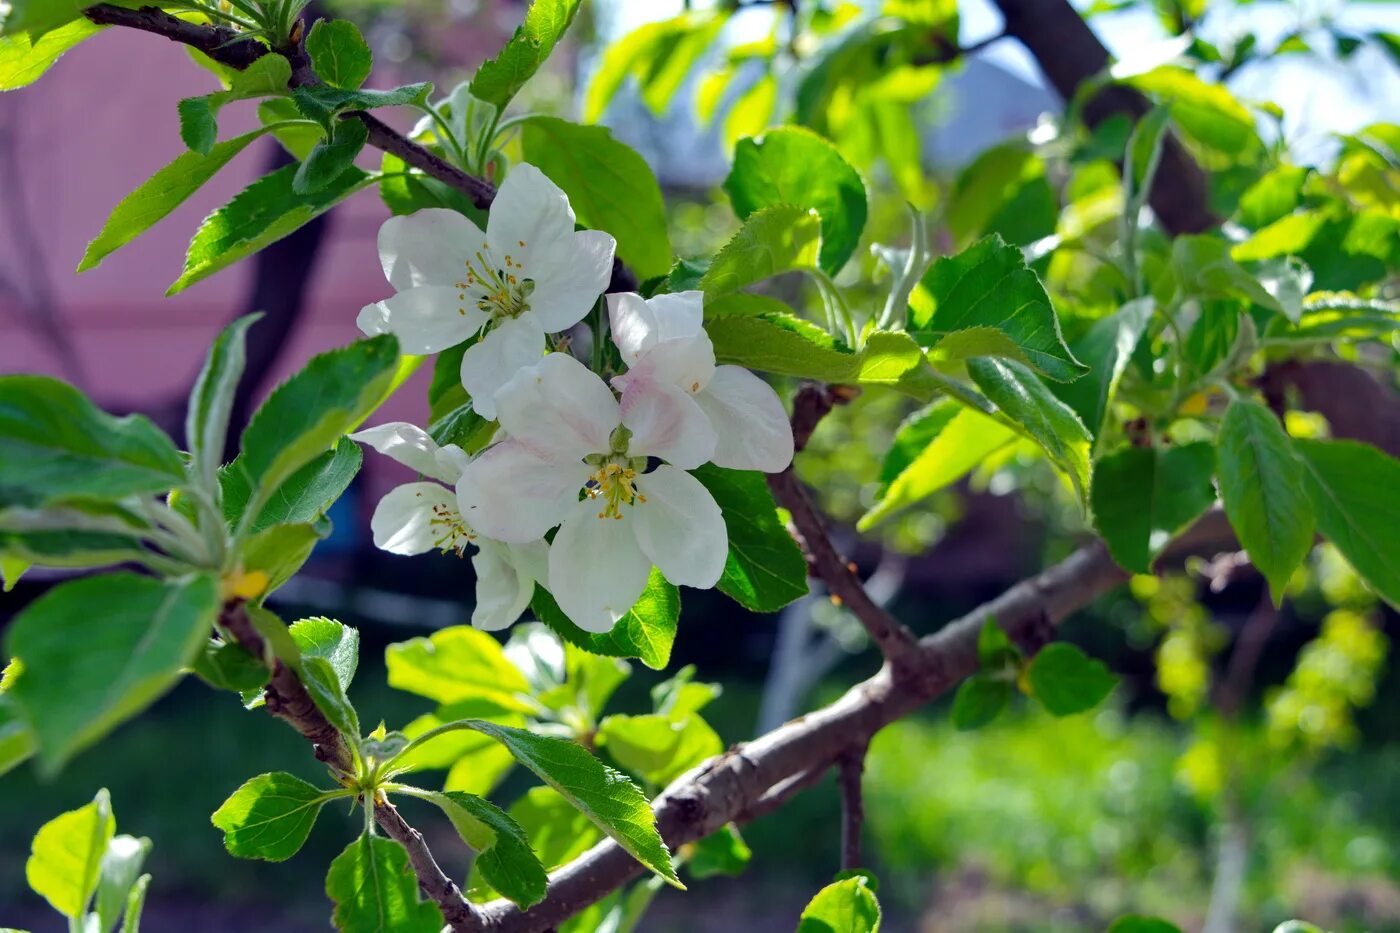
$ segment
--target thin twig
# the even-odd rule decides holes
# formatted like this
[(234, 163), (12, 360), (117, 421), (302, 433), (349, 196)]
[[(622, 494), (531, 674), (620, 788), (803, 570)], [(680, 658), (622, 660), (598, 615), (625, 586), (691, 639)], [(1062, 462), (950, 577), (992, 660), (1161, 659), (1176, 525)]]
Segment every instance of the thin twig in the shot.
[(837, 760), (837, 773), (842, 803), (841, 870), (848, 871), (862, 867), (861, 836), (864, 819), (864, 809), (862, 783), (865, 758), (869, 744), (862, 743), (843, 753)]

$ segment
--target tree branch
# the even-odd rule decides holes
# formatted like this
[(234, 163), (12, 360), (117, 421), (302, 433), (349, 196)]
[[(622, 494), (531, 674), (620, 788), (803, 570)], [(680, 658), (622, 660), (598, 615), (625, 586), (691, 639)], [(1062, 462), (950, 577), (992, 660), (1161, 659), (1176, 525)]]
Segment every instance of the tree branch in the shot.
[(842, 802), (841, 869), (847, 871), (860, 868), (863, 863), (861, 852), (861, 836), (864, 819), (864, 810), (862, 784), (865, 757), (868, 749), (868, 744), (863, 743), (848, 750), (837, 758), (837, 773)]
[[(350, 753), (337, 731), (316, 705), (295, 672), (271, 652), (264, 638), (256, 630), (241, 600), (225, 604), (219, 623), (239, 644), (268, 666), (271, 676), (264, 693), (266, 707), (271, 714), (283, 719), (313, 744), (315, 757), (343, 776), (355, 772)], [(381, 797), (373, 801), (375, 821), (387, 835), (405, 847), (422, 892), (438, 904), (454, 933), (474, 933), (482, 929), (482, 917), (477, 908), (465, 899), (456, 885), (438, 866), (421, 833), (408, 824), (388, 800)]]

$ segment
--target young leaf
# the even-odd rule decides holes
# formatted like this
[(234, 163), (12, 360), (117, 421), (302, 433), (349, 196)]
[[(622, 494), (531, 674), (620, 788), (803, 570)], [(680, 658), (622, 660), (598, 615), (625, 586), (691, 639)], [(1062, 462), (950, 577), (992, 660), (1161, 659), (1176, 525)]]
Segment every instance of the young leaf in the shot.
[(724, 184), (736, 213), (742, 220), (763, 207), (784, 204), (816, 210), (820, 218), (821, 244), (820, 265), (833, 276), (845, 265), (857, 247), (867, 217), (867, 197), (865, 185), (858, 172), (845, 160), (834, 145), (809, 130), (798, 127), (773, 128), (759, 138), (740, 140), (735, 150), (733, 167)]
[(54, 567), (95, 567), (127, 562), (142, 562), (149, 554), (142, 542), (143, 527), (114, 516), (100, 515), (74, 508), (50, 508), (40, 510), (10, 509), (0, 514), (0, 552), (27, 562)]
[(606, 716), (598, 726), (598, 742), (618, 764), (641, 777), (652, 786), (665, 786), (676, 777), (709, 758), (723, 751), (724, 745), (717, 733), (699, 715), (687, 715), (679, 718), (661, 714), (633, 715), (617, 715)]
[(690, 845), (686, 866), (692, 877), (702, 879), (717, 876), (737, 876), (745, 870), (752, 859), (752, 852), (733, 823), (727, 825)]
[(374, 177), (352, 166), (327, 186), (305, 195), (294, 191), (293, 182), (299, 166), (287, 165), (257, 180), (204, 220), (189, 246), (182, 274), (167, 290), (167, 295), (172, 295), (281, 239), (373, 182)]
[(1055, 642), (1042, 649), (1032, 660), (1026, 674), (1031, 693), (1051, 715), (1059, 717), (1080, 713), (1093, 708), (1103, 701), (1119, 681), (1101, 661), (1088, 657), (1076, 646), (1063, 642)]
[(28, 86), (40, 77), (66, 52), (105, 28), (83, 17), (37, 37), (25, 32), (13, 31), (0, 37), (0, 91), (14, 90)]
[(39, 747), (40, 771), (53, 774), (73, 755), (143, 709), (170, 688), (204, 644), (218, 608), (217, 582), (207, 575), (166, 582), (125, 572), (64, 582), (30, 604), (13, 622), (5, 638), (6, 654), (24, 658), (25, 674), (8, 690), (34, 728)]
[(445, 923), (436, 903), (420, 901), (416, 878), (410, 866), (407, 853), (399, 843), (382, 837), (365, 834), (349, 845), (331, 864), (326, 880), (326, 892), (335, 904), (332, 924), (342, 933), (439, 933)]
[(329, 133), (337, 116), (353, 111), (364, 111), (387, 106), (420, 105), (426, 102), (434, 89), (431, 83), (418, 83), (399, 87), (389, 90), (345, 90), (327, 85), (303, 85), (293, 91), (292, 98), (297, 108), (304, 117), (318, 123)]
[[(355, 442), (342, 438), (333, 449), (319, 455), (299, 469), (276, 488), (249, 527), (250, 533), (257, 533), (278, 524), (316, 524), (355, 478), (362, 464), (364, 454)], [(237, 458), (220, 471), (225, 519), (231, 527), (236, 527), (246, 510), (252, 492), (247, 474), (242, 468), (241, 458)]]
[(111, 933), (122, 919), (130, 894), (140, 875), (142, 866), (152, 846), (150, 839), (133, 837), (129, 835), (116, 835), (110, 840), (102, 857), (95, 903), (96, 933)]
[(287, 582), (309, 558), (315, 546), (326, 534), (310, 524), (280, 524), (253, 535), (243, 544), (241, 555), (245, 573), (260, 572), (266, 575), (267, 581), (258, 598), (264, 597)]
[(558, 607), (551, 594), (542, 587), (537, 587), (531, 602), (531, 612), (564, 640), (588, 652), (610, 657), (635, 658), (654, 670), (664, 670), (669, 660), (676, 633), (680, 609), (679, 591), (653, 567), (647, 587), (629, 612), (619, 620), (608, 633), (591, 633), (578, 628)]
[(476, 720), (471, 722), (471, 728), (495, 738), (508, 748), (518, 761), (561, 794), (628, 852), (662, 878), (683, 889), (672, 867), (669, 853), (655, 826), (655, 817), (646, 798), (636, 786), (622, 774), (604, 765), (580, 745), (568, 740)]
[(76, 810), (66, 812), (43, 825), (33, 839), (30, 856), (25, 865), (26, 878), (31, 889), (42, 896), (61, 914), (73, 920), (81, 920), (99, 884), (102, 858), (115, 832), (115, 822), (107, 789), (101, 789), (91, 803)]
[(1139, 298), (1124, 304), (1116, 313), (1096, 322), (1072, 347), (1073, 354), (1089, 368), (1089, 372), (1070, 383), (1057, 383), (1050, 387), (1053, 393), (1075, 412), (1092, 435), (1097, 438), (1120, 379), (1135, 348), (1145, 332), (1155, 307), (1151, 298)]
[(318, 191), (330, 184), (352, 167), (354, 161), (366, 144), (369, 130), (361, 120), (343, 119), (334, 123), (330, 135), (315, 146), (298, 168), (293, 180), (293, 192), (304, 195)]
[(270, 674), (265, 665), (237, 643), (220, 641), (212, 639), (207, 642), (203, 651), (197, 655), (191, 665), (191, 671), (216, 689), (224, 689), (240, 692), (260, 690), (267, 681)]
[(1101, 459), (1094, 467), (1091, 500), (1095, 525), (1118, 564), (1133, 573), (1150, 574), (1152, 563), (1175, 536), (1215, 502), (1215, 491), (1211, 481), (1216, 460), (1210, 442), (1196, 442), (1168, 448), (1125, 447)]
[(323, 658), (329, 663), (342, 690), (348, 690), (357, 668), (360, 637), (357, 629), (324, 617), (314, 617), (300, 620), (292, 624), (288, 630), (299, 650), (302, 658), (313, 657)]
[(122, 933), (140, 933), (140, 923), (151, 875), (146, 874), (139, 877), (129, 892), (126, 902), (122, 923)]
[(583, 126), (552, 117), (534, 116), (523, 124), (521, 134), (523, 159), (537, 167), (567, 194), (580, 224), (612, 234), (617, 242), (617, 254), (643, 279), (666, 274), (672, 262), (665, 206), (659, 185), (650, 167), (634, 149), (613, 138), (609, 129), (602, 126)]
[(761, 281), (786, 272), (817, 267), (821, 245), (821, 220), (815, 210), (784, 204), (765, 207), (751, 213), (740, 230), (719, 252), (699, 283), (707, 304)]
[(324, 657), (312, 656), (301, 659), (300, 670), (301, 678), (317, 707), (346, 740), (353, 744), (360, 742), (361, 732), (357, 712), (347, 696), (336, 669), (330, 661)]
[(1364, 579), (1389, 604), (1400, 608), (1400, 503), (1396, 494), (1400, 487), (1400, 462), (1374, 447), (1354, 441), (1297, 440), (1293, 445), (1306, 471), (1306, 482), (1317, 513), (1317, 526)]
[(493, 104), (503, 111), (509, 102), (550, 55), (555, 45), (568, 29), (580, 5), (580, 0), (533, 0), (523, 21), (497, 57), (487, 60), (481, 65), (472, 79), (469, 90), (476, 98)]
[(355, 24), (345, 19), (317, 20), (304, 42), (316, 75), (328, 84), (341, 89), (354, 90), (359, 89), (369, 75), (373, 64), (372, 52)]
[(1088, 370), (1065, 345), (1057, 318), (1048, 296), (1035, 273), (1026, 266), (1022, 251), (993, 234), (955, 256), (939, 258), (929, 269), (911, 296), (909, 330), (922, 345), (936, 347), (959, 331), (975, 328), (988, 328), (1003, 334), (1009, 342), (1007, 355), (1055, 381), (1067, 382), (1078, 378)]
[(528, 713), (537, 711), (537, 705), (529, 699), (532, 690), (524, 675), (507, 658), (499, 642), (488, 633), (468, 626), (455, 626), (434, 632), (430, 637), (420, 637), (389, 646), (385, 654), (389, 686), (429, 698), (440, 704), (451, 704), (471, 700), (487, 701), (503, 710)]
[(1311, 549), (1317, 514), (1305, 483), (1305, 470), (1281, 424), (1267, 408), (1251, 401), (1237, 400), (1227, 409), (1218, 438), (1217, 471), (1225, 512), (1251, 560), (1268, 581), (1276, 603), (1280, 602), (1289, 578)]
[(442, 809), (465, 842), (479, 853), (474, 867), (495, 890), (522, 908), (528, 908), (544, 898), (548, 881), (546, 871), (533, 851), (524, 830), (503, 811), (482, 797), (461, 792), (425, 793), (425, 798)]
[(234, 72), (230, 87), (226, 90), (198, 97), (183, 99), (178, 104), (181, 137), (190, 150), (207, 156), (216, 143), (218, 133), (217, 118), (222, 106), (234, 101), (286, 94), (291, 75), (290, 63), (283, 55), (269, 54), (258, 58), (243, 70)]
[(993, 721), (1010, 700), (1012, 690), (1011, 682), (979, 672), (963, 681), (956, 692), (952, 712), (952, 722), (958, 731), (975, 730)]
[(222, 461), (229, 420), (238, 383), (244, 370), (246, 354), (246, 332), (262, 315), (256, 313), (240, 317), (224, 329), (215, 340), (191, 390), (187, 406), (185, 433), (192, 460), (192, 472), (203, 481), (204, 491), (212, 497), (218, 478), (218, 470)]
[(867, 878), (860, 874), (831, 883), (816, 894), (803, 911), (796, 933), (878, 933), (881, 923), (881, 908)]
[(718, 588), (746, 608), (756, 612), (774, 612), (808, 593), (807, 565), (798, 547), (777, 514), (777, 507), (762, 475), (756, 472), (726, 470), (707, 464), (693, 473), (711, 493), (721, 508), (729, 536), (729, 554)]
[(100, 410), (71, 385), (44, 376), (16, 375), (0, 377), (0, 508), (17, 505), (37, 507), (74, 497), (114, 500), (130, 495), (165, 492), (184, 483), (184, 465), (172, 442), (149, 419), (135, 414), (118, 419)]
[(288, 773), (276, 772), (259, 775), (242, 784), (211, 816), (211, 823), (223, 832), (226, 849), (235, 857), (280, 862), (293, 856), (305, 842), (324, 803), (333, 796)]

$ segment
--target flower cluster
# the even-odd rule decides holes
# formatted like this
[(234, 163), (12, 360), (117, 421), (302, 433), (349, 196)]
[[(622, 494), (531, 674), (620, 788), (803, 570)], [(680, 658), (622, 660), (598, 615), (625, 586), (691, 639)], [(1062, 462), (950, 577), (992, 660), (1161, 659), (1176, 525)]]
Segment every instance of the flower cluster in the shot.
[(781, 402), (771, 387), (744, 368), (718, 364), (702, 322), (702, 293), (607, 295), (610, 336), (626, 369), (607, 380), (564, 351), (546, 353), (547, 335), (568, 329), (587, 316), (610, 280), (614, 241), (604, 233), (576, 230), (567, 197), (532, 165), (514, 168), (492, 206), (485, 235), (455, 211), (427, 210), (386, 222), (378, 238), (384, 271), (397, 294), (362, 311), (359, 322), (365, 333), (394, 332), (409, 353), (435, 353), (476, 337), (462, 358), (461, 378), (476, 411), (499, 422), (498, 441), (472, 460), (456, 445), (441, 447), (412, 424), (387, 424), (352, 436), (432, 479), (397, 487), (379, 504), (371, 524), (376, 545), (395, 554), (418, 554), (434, 549), (462, 554), (471, 543), (479, 590), (472, 623), (489, 630), (509, 625), (524, 611), (536, 584), (546, 587), (573, 622), (588, 631), (608, 631), (641, 596), (653, 565), (673, 584), (709, 589), (719, 581), (728, 553), (726, 525), (712, 494), (689, 472), (707, 463), (734, 469), (781, 472), (793, 458), (793, 436)]

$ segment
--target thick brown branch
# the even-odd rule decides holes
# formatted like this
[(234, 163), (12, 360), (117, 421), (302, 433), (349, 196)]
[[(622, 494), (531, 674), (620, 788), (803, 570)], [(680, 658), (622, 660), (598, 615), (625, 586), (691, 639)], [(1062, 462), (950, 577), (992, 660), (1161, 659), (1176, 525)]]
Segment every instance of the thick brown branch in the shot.
[(863, 864), (861, 852), (861, 836), (864, 820), (864, 809), (862, 783), (864, 762), (868, 746), (863, 743), (848, 750), (837, 759), (837, 775), (842, 801), (841, 867), (843, 871), (859, 869)]

